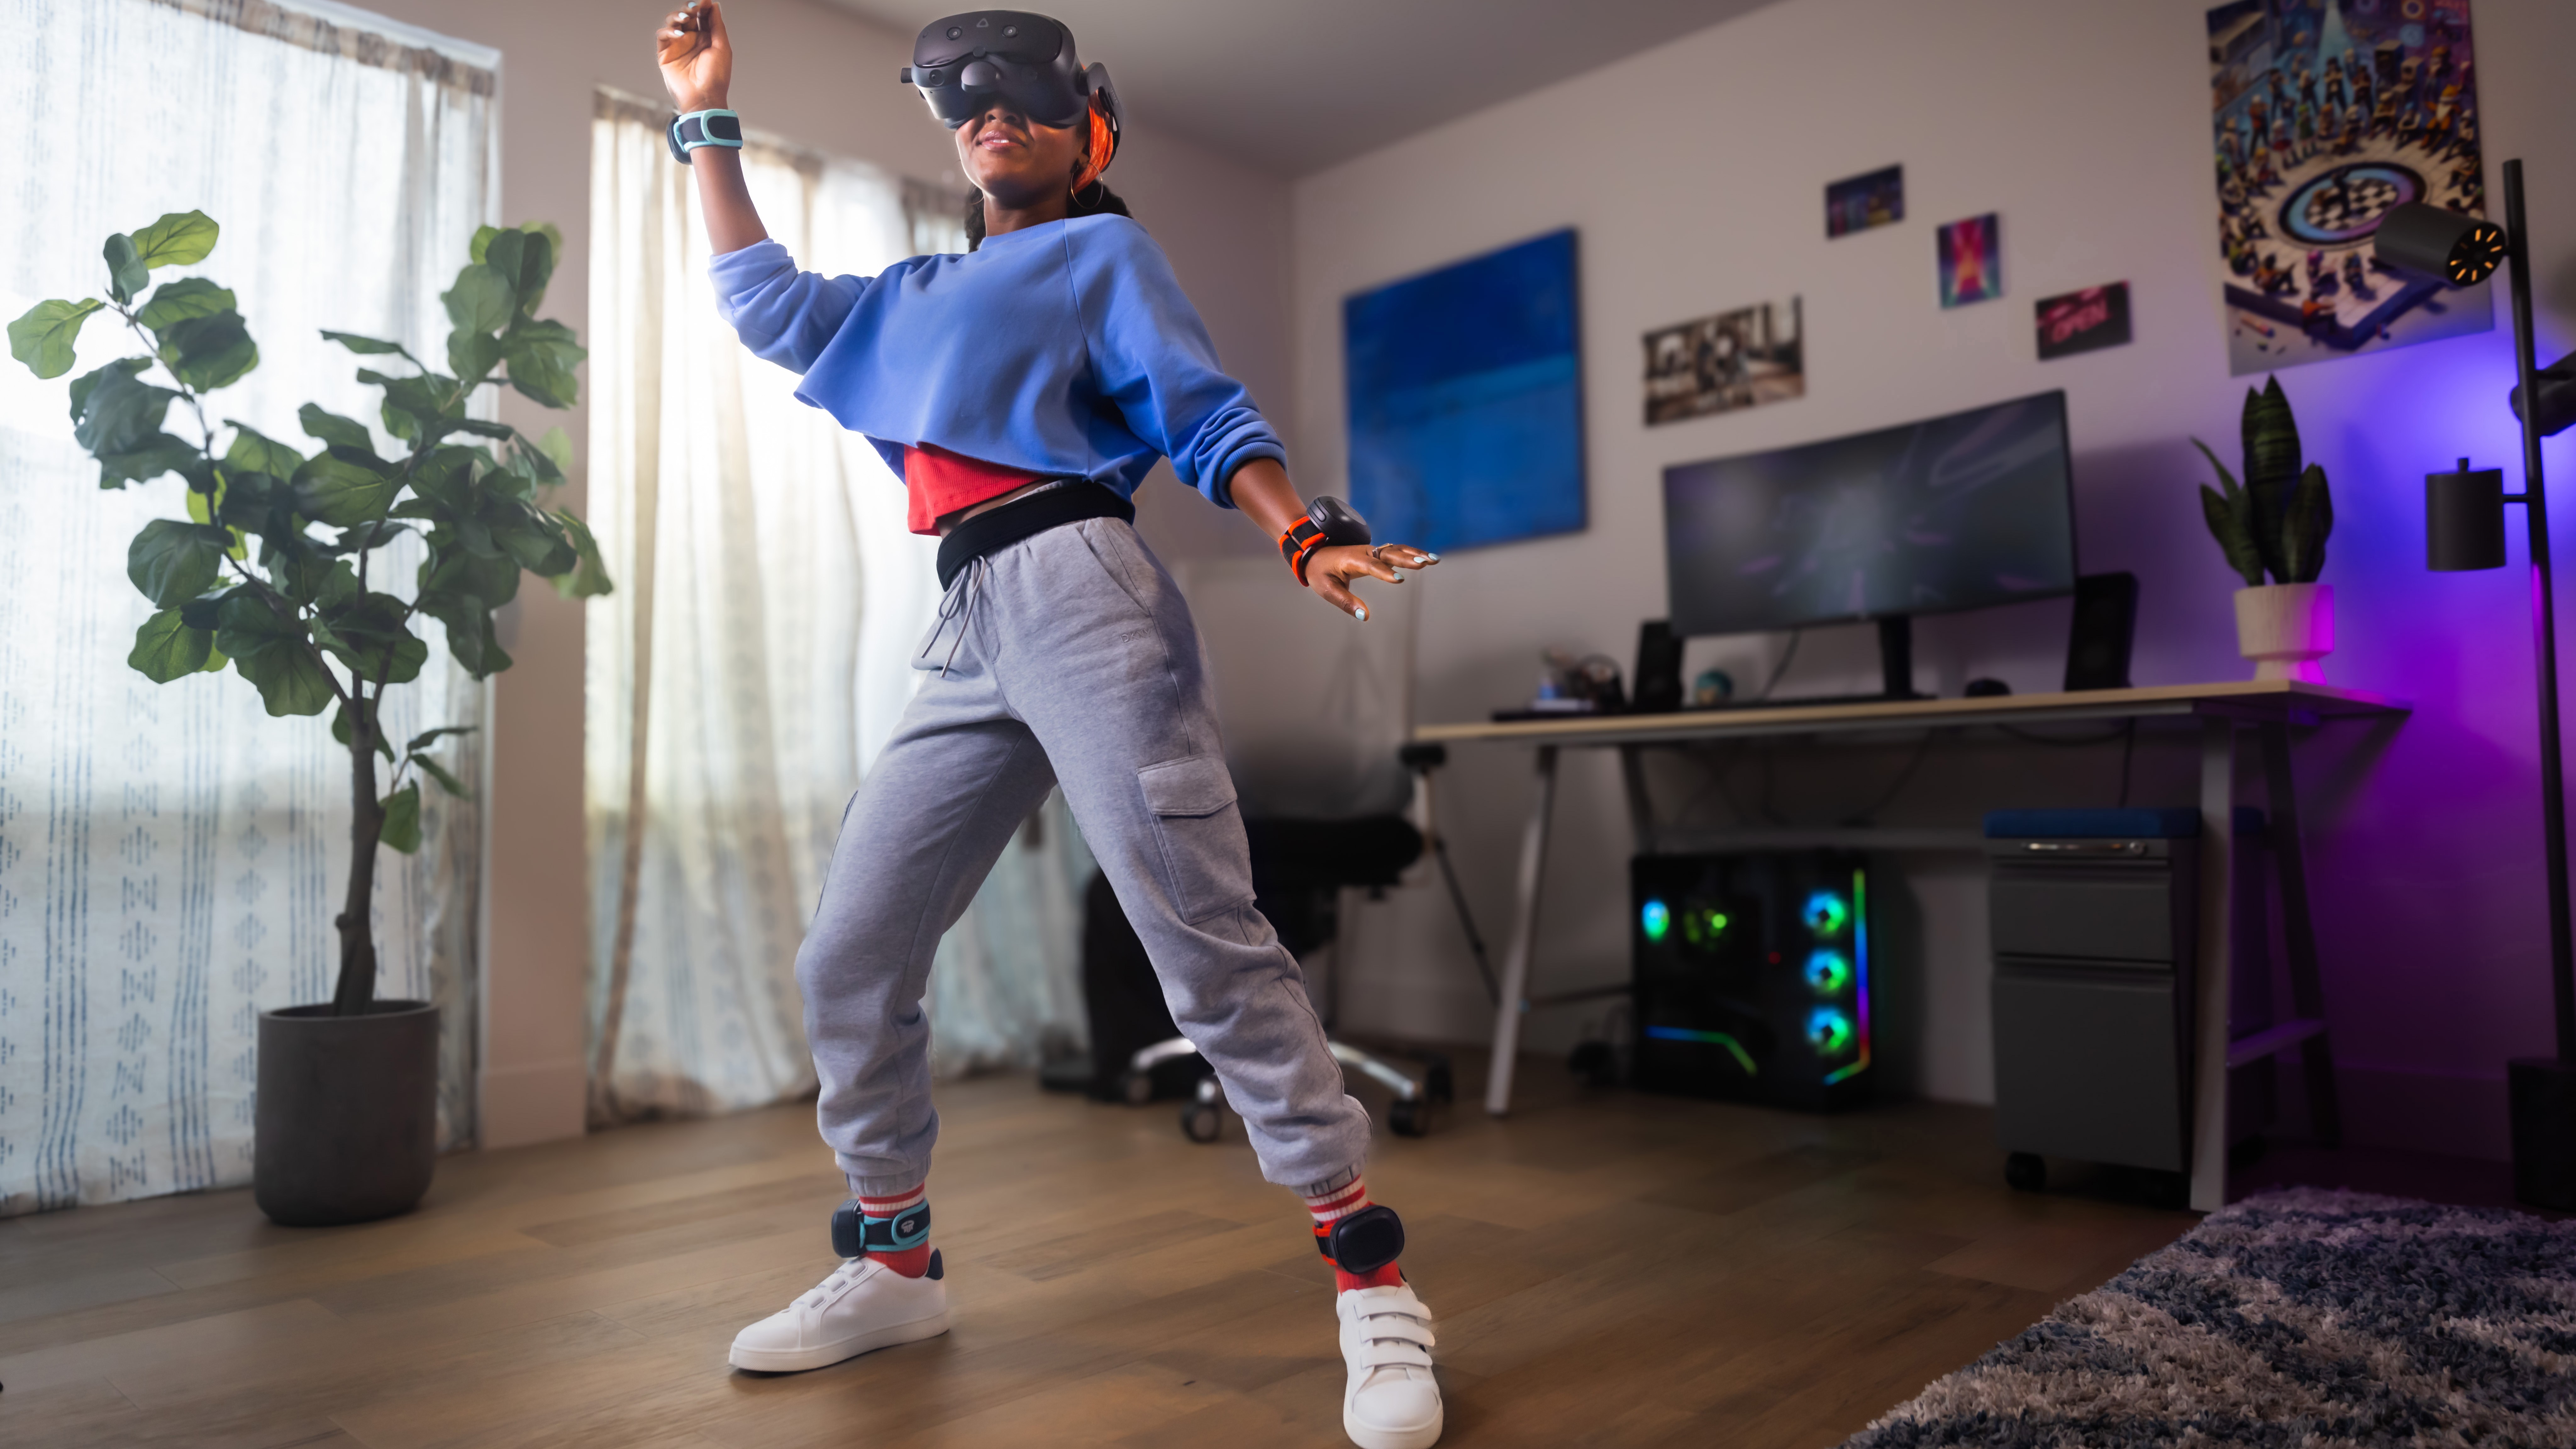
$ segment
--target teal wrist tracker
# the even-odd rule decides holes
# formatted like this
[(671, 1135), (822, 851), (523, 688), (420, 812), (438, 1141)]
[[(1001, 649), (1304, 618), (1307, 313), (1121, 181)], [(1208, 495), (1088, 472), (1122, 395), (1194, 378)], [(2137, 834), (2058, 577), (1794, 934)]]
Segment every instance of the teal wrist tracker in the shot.
[(673, 157), (683, 165), (692, 164), (689, 152), (705, 146), (716, 146), (739, 149), (743, 144), (739, 113), (726, 109), (712, 109), (676, 115), (669, 125), (666, 134)]

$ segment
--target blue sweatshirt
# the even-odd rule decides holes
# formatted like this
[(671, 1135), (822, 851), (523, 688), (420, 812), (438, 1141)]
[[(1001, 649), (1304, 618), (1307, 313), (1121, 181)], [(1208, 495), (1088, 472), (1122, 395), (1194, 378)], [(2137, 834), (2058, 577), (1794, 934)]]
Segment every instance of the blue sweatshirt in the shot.
[(1243, 386), (1221, 370), (1206, 330), (1155, 241), (1130, 218), (1098, 214), (988, 237), (974, 254), (911, 257), (870, 278), (798, 272), (788, 251), (773, 239), (714, 257), (709, 265), (721, 313), (756, 355), (804, 375), (794, 395), (868, 438), (900, 478), (905, 447), (926, 444), (1034, 476), (1086, 476), (1130, 498), (1159, 455), (1169, 457), (1180, 480), (1227, 508), (1233, 471), (1255, 458), (1285, 459), (1282, 444)]

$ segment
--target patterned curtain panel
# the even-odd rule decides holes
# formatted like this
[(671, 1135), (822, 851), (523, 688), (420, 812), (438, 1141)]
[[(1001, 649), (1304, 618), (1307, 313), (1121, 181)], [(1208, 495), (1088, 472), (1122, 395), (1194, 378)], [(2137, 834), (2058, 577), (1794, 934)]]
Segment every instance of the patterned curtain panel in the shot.
[[(903, 490), (871, 448), (792, 396), (793, 375), (751, 357), (717, 315), (705, 265), (710, 251), (687, 171), (671, 163), (662, 133), (668, 107), (602, 90), (595, 106), (592, 201), (590, 518), (619, 591), (589, 604), (586, 775), (594, 896), (593, 1119), (736, 1110), (790, 1098), (815, 1086), (792, 965), (846, 804), (916, 685), (909, 661), (936, 613), (935, 543), (905, 531)], [(1040, 821), (1024, 834), (946, 946), (933, 979), (934, 1052), (943, 1071), (1034, 1060), (1042, 1041), (1079, 1032), (1075, 898), (1089, 864), (1069, 827)], [(767, 229), (811, 268), (866, 274), (929, 243), (963, 249), (954, 192), (908, 208), (905, 185), (882, 172), (752, 137), (742, 161)]]
[[(0, 1214), (246, 1183), (250, 1173), (256, 1013), (328, 998), (338, 955), (332, 924), (348, 869), (348, 765), (322, 719), (270, 719), (250, 685), (227, 672), (155, 687), (124, 662), (150, 606), (125, 578), (126, 544), (146, 520), (186, 516), (177, 478), (105, 493), (70, 431), (64, 378), (40, 383), (16, 362), (0, 363), (0, 530), (12, 554), (0, 591)], [(101, 241), (172, 211), (203, 209), (224, 227), (214, 255), (189, 270), (232, 288), (262, 350), (260, 366), (208, 411), (293, 440), (300, 402), (368, 418), (374, 393), (354, 382), (355, 358), (316, 337), (323, 327), (389, 337), (433, 357), (447, 326), (437, 292), (463, 263), (473, 228), (495, 218), (496, 56), (388, 26), (366, 30), (344, 9), (328, 21), (253, 0), (211, 5), (128, 0), (0, 0), (0, 20), (23, 55), (53, 60), (0, 68), (0, 112), (49, 119), (44, 141), (0, 150), (0, 315), (102, 289)], [(434, 793), (418, 855), (381, 854), (376, 923), (382, 995), (433, 1000), (444, 1008), (441, 1141), (471, 1141), (479, 818)], [(482, 721), (483, 690), (435, 667), (388, 703), (394, 730)], [(76, 373), (146, 349), (96, 317), (82, 335)], [(443, 761), (468, 781), (481, 775), (476, 735)]]

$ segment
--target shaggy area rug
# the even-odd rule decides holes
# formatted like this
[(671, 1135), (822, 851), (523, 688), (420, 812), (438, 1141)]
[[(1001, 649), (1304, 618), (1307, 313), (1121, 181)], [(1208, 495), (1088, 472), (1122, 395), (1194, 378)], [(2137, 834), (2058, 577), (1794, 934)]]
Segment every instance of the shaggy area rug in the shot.
[(1902, 1449), (1906, 1446), (2393, 1446), (2576, 1445), (2576, 1225), (2504, 1211), (2462, 1209), (2356, 1193), (2298, 1189), (2261, 1195), (2208, 1216), (2196, 1230), (1926, 1390), (1847, 1441), (1847, 1449)]

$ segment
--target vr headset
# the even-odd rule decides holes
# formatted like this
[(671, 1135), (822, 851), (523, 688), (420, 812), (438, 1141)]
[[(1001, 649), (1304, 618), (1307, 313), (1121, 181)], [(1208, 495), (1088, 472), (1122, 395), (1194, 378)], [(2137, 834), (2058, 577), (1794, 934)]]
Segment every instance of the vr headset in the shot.
[(962, 13), (936, 20), (919, 32), (911, 64), (898, 78), (918, 89), (934, 114), (953, 131), (999, 97), (1036, 121), (1057, 128), (1080, 124), (1096, 96), (1111, 130), (1114, 144), (1123, 128), (1123, 112), (1104, 66), (1080, 64), (1071, 32), (1057, 20), (1033, 13), (999, 10)]

